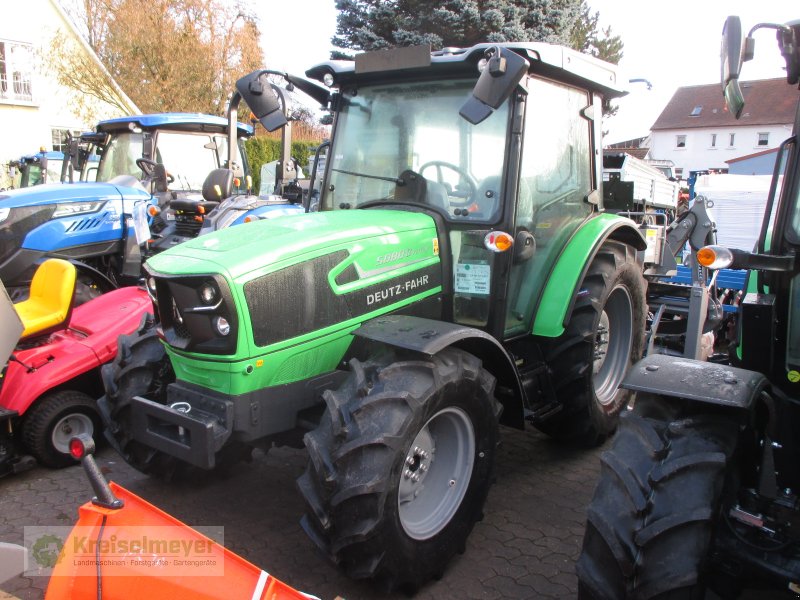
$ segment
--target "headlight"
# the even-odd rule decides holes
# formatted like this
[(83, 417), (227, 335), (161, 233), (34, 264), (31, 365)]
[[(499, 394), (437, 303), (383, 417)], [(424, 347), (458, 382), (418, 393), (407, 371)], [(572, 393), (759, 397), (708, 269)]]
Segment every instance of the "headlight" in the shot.
[(209, 283), (204, 283), (200, 290), (200, 297), (203, 303), (207, 305), (211, 305), (215, 303), (218, 299), (218, 293), (216, 288), (213, 283), (207, 282)]
[(56, 218), (90, 213), (99, 211), (105, 203), (105, 201), (95, 201), (93, 202), (81, 202), (57, 204), (52, 218)]
[(223, 336), (227, 336), (230, 332), (230, 325), (226, 318), (219, 316), (221, 317), (215, 317), (214, 321), (214, 325), (218, 333)]
[(1, 222), (5, 221), (10, 213), (10, 208), (0, 208), (0, 222)]

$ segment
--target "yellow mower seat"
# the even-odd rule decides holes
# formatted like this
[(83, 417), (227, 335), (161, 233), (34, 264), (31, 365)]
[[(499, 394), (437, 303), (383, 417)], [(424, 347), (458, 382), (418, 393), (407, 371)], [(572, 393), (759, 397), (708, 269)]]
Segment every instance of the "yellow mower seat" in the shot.
[(72, 309), (76, 279), (76, 268), (66, 260), (58, 259), (47, 259), (37, 269), (32, 280), (28, 299), (14, 305), (24, 327), (22, 338), (46, 332), (62, 324), (69, 318)]

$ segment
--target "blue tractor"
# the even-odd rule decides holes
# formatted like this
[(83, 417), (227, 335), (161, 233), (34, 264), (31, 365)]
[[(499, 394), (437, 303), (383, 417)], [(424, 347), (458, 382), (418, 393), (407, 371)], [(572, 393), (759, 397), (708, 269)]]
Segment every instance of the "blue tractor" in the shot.
[(9, 167), (15, 170), (14, 181), (14, 187), (23, 188), (48, 183), (60, 181), (64, 159), (64, 153), (56, 151), (46, 151), (42, 149), (37, 154), (23, 155), (19, 159), (10, 162)]
[[(302, 207), (278, 197), (254, 198), (248, 194), (250, 177), (243, 142), (254, 133), (252, 127), (237, 122), (235, 106), (226, 118), (210, 115), (173, 113), (130, 116), (103, 121), (70, 146), (70, 164), (81, 172), (80, 182), (67, 185), (48, 184), (0, 193), (0, 278), (13, 298), (24, 298), (37, 264), (50, 257), (69, 259), (78, 269), (77, 301), (82, 301), (138, 279), (143, 257), (198, 235), (210, 213), (222, 203), (236, 202), (235, 219), (227, 209), (224, 227), (243, 221), (245, 213), (252, 213), (255, 218), (303, 211)], [(99, 155), (99, 162), (88, 160), (94, 154)]]

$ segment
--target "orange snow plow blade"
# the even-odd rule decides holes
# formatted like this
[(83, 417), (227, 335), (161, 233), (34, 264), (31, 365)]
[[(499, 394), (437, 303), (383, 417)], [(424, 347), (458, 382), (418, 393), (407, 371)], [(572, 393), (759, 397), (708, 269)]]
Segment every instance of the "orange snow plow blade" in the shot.
[(125, 503), (120, 509), (109, 509), (88, 502), (79, 508), (79, 520), (64, 543), (59, 559), (53, 570), (46, 593), (46, 600), (58, 600), (70, 598), (102, 598), (106, 600), (137, 598), (176, 600), (183, 598), (208, 599), (231, 598), (276, 600), (316, 598), (298, 591), (118, 485), (110, 483), (115, 496)]

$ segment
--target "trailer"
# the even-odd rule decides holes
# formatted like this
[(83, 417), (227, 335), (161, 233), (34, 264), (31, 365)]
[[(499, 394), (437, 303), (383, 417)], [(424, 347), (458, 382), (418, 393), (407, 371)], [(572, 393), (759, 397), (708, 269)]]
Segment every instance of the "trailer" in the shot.
[(676, 211), (680, 188), (679, 183), (668, 179), (661, 170), (629, 154), (622, 152), (604, 152), (603, 161), (603, 170), (604, 192), (607, 196), (615, 197), (619, 200), (632, 205), (627, 208), (631, 210), (660, 209), (670, 211)]

